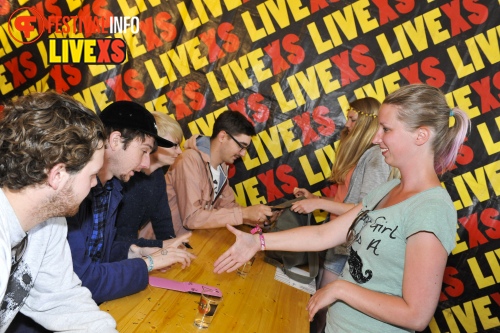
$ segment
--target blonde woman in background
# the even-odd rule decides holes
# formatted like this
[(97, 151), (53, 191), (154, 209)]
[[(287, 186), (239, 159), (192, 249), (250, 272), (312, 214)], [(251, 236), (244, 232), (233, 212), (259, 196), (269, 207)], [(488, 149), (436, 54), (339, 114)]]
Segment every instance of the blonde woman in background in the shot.
[[(296, 202), (290, 210), (300, 213), (308, 213), (320, 209), (330, 213), (330, 219), (333, 219), (357, 205), (367, 193), (388, 180), (392, 168), (385, 162), (379, 146), (371, 143), (378, 127), (378, 111), (381, 105), (375, 98), (367, 97), (352, 101), (347, 111), (347, 121), (340, 135), (340, 142), (329, 181), (338, 185), (337, 191), (334, 197), (319, 197), (302, 188), (295, 188), (293, 193), (297, 196), (305, 196), (306, 199)], [(348, 257), (348, 250), (344, 244), (327, 250), (322, 269), (318, 278), (318, 284), (320, 288), (337, 279), (343, 269)], [(323, 308), (316, 316), (314, 322), (317, 332), (323, 332), (325, 326), (327, 309)]]

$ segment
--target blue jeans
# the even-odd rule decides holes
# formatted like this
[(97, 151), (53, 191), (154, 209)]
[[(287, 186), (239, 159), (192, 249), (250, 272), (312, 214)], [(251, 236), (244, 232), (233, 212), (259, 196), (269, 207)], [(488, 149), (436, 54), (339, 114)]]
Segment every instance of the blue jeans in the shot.
[(335, 254), (333, 249), (328, 249), (326, 253), (326, 256), (324, 262), (324, 269), (325, 269), (337, 275), (340, 275), (347, 261), (348, 256), (346, 255), (339, 254)]

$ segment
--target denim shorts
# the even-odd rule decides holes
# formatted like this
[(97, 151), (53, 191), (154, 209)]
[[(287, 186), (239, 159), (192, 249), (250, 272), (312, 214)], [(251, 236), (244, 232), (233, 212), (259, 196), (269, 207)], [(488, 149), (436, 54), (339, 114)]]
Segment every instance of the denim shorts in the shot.
[(325, 269), (337, 275), (340, 275), (347, 261), (348, 255), (336, 254), (335, 254), (333, 249), (328, 249), (326, 253), (326, 256), (324, 262), (324, 269)]

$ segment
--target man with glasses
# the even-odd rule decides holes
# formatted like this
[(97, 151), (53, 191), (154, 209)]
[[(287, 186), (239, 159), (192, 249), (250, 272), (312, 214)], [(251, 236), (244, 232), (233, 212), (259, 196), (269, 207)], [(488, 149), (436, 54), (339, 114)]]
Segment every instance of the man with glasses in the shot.
[(235, 200), (234, 194), (227, 179), (228, 164), (232, 164), (246, 154), (247, 149), (251, 143), (251, 137), (256, 134), (252, 125), (241, 113), (230, 111), (225, 111), (216, 119), (211, 137), (193, 137), (186, 142), (185, 146), (186, 150), (180, 155), (169, 169), (166, 176), (167, 190), (174, 228), (177, 236), (193, 229), (201, 229), (222, 227), (226, 225), (255, 224), (263, 224), (272, 213), (270, 207), (262, 204), (246, 207), (241, 207)]
[[(76, 214), (80, 203), (96, 183), (96, 175), (103, 163), (104, 149), (104, 128), (97, 115), (70, 97), (52, 91), (24, 96), (7, 104), (0, 115), (0, 332), (28, 332), (28, 327), (19, 328), (17, 324), (33, 320), (51, 331), (115, 332), (115, 322), (110, 315), (99, 310), (88, 289), (81, 286), (81, 282), (73, 271), (71, 255), (66, 239), (68, 227), (64, 217)], [(17, 323), (13, 322), (14, 316), (17, 320), (23, 315), (28, 317)]]

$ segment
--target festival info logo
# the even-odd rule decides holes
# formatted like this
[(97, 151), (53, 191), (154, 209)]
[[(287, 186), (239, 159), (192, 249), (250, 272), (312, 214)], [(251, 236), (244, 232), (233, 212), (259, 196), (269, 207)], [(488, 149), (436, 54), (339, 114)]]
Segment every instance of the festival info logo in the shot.
[(49, 34), (48, 43), (48, 63), (58, 63), (119, 64), (126, 60), (126, 42), (120, 38), (86, 38), (94, 34), (126, 33), (129, 28), (134, 34), (139, 32), (139, 19), (135, 17), (110, 17), (108, 21), (102, 17), (80, 16), (60, 16), (52, 15), (46, 18), (35, 9), (28, 7), (23, 7), (16, 10), (11, 14), (8, 24), (9, 33), (13, 39), (22, 44), (31, 44), (39, 40), (45, 31)]

